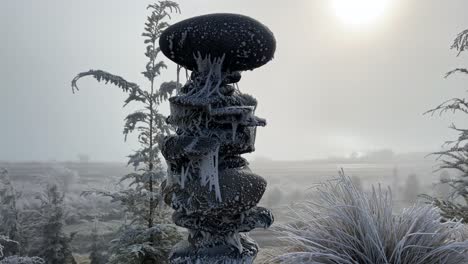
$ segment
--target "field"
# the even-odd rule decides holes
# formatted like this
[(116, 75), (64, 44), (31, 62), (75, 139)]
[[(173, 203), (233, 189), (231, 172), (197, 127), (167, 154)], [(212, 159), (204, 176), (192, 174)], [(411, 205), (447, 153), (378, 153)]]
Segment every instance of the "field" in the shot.
[[(250, 169), (268, 179), (269, 186), (260, 204), (273, 209), (275, 216), (275, 223), (286, 223), (293, 220), (289, 211), (290, 206), (304, 199), (313, 199), (313, 187), (321, 182), (333, 179), (341, 168), (360, 186), (365, 190), (370, 190), (372, 185), (391, 186), (397, 208), (402, 208), (415, 201), (417, 193), (425, 193), (445, 196), (446, 188), (435, 184), (440, 177), (440, 173), (433, 173), (434, 161), (421, 154), (403, 158), (395, 158), (390, 161), (372, 162), (351, 162), (344, 160), (300, 161), (274, 161), (262, 159), (252, 160)], [(72, 248), (81, 263), (86, 263), (87, 249), (94, 216), (100, 218), (99, 228), (100, 234), (110, 241), (124, 218), (117, 204), (113, 204), (107, 199), (98, 196), (82, 197), (80, 192), (94, 189), (105, 190), (114, 190), (120, 188), (117, 184), (119, 177), (133, 169), (120, 163), (80, 163), (74, 162), (58, 163), (54, 162), (46, 163), (33, 162), (25, 163), (16, 163), (0, 162), (0, 166), (7, 169), (16, 188), (22, 193), (20, 206), (29, 206), (35, 203), (34, 196), (49, 182), (57, 182), (66, 194), (66, 205), (68, 213), (66, 220), (66, 229), (68, 233), (77, 232)], [(259, 244), (262, 249), (258, 259), (259, 263), (273, 251), (283, 245), (273, 232), (269, 230), (256, 230), (250, 234)]]

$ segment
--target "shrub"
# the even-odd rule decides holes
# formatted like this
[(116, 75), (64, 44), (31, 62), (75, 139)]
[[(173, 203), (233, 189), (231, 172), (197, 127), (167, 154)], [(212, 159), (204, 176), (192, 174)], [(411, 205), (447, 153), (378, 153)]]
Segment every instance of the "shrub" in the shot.
[(36, 257), (22, 257), (15, 255), (4, 258), (4, 255), (5, 245), (14, 245), (19, 246), (19, 243), (6, 237), (7, 236), (0, 235), (0, 264), (45, 264), (45, 262), (43, 259)]
[(0, 264), (46, 264), (45, 261), (40, 258), (36, 257), (26, 257), (13, 256), (0, 260)]

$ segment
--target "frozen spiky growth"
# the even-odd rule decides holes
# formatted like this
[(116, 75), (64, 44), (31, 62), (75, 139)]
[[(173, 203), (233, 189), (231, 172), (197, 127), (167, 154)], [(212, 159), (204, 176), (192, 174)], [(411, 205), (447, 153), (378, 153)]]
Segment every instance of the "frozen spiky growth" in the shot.
[(399, 215), (395, 215), (392, 210), (392, 199), (390, 191), (374, 187), (371, 193), (365, 193), (357, 189), (348, 177), (341, 175), (339, 179), (326, 183), (318, 188), (319, 200), (306, 202), (294, 210), (297, 216), (297, 221), (293, 224), (281, 225), (276, 229), (291, 246), (290, 252), (277, 257), (274, 261), (281, 263), (310, 263), (371, 264), (379, 263), (398, 264), (457, 264), (468, 263), (466, 232), (465, 227), (459, 222), (451, 221), (443, 222), (438, 209), (430, 205), (420, 206), (414, 206), (406, 209)]
[[(160, 46), (165, 55), (184, 67), (193, 71), (186, 85), (179, 90), (176, 96), (170, 98), (171, 114), (168, 119), (168, 123), (176, 128), (176, 135), (168, 137), (163, 145), (162, 152), (168, 164), (169, 177), (163, 188), (164, 201), (176, 210), (172, 217), (176, 224), (189, 230), (188, 240), (177, 244), (171, 253), (170, 260), (172, 264), (220, 264), (253, 263), (258, 251), (258, 245), (246, 234), (255, 228), (268, 228), (273, 222), (273, 216), (268, 209), (256, 206), (265, 191), (266, 181), (261, 177), (251, 172), (246, 161), (240, 154), (253, 152), (257, 126), (266, 126), (266, 121), (255, 116), (257, 101), (251, 96), (241, 93), (236, 87), (241, 78), (240, 70), (252, 69), (262, 65), (271, 59), (275, 44), (268, 42), (274, 37), (264, 26), (250, 18), (238, 15), (226, 14), (215, 14), (190, 19), (171, 26), (161, 35)], [(230, 30), (231, 42), (219, 37)], [(254, 53), (257, 55), (244, 58), (236, 55)], [(255, 57), (264, 56), (263, 62)]]

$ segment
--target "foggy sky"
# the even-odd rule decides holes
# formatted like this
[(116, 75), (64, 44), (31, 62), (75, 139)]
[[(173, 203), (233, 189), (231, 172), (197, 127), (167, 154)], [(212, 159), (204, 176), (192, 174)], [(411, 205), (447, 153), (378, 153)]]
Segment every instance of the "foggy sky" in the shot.
[[(255, 155), (278, 159), (306, 159), (348, 154), (354, 151), (366, 151), (381, 148), (392, 148), (395, 152), (430, 151), (438, 149), (442, 142), (454, 135), (447, 128), (453, 120), (463, 123), (459, 119), (422, 116), (423, 112), (446, 99), (456, 96), (464, 96), (468, 80), (462, 76), (446, 80), (442, 76), (450, 69), (468, 64), (466, 54), (457, 58), (455, 51), (449, 50), (452, 40), (458, 32), (468, 27), (468, 1), (464, 0), (394, 0), (383, 18), (358, 30), (345, 25), (334, 14), (329, 1), (309, 0), (278, 1), (274, 0), (179, 0), (183, 14), (174, 16), (176, 20), (213, 12), (230, 12), (250, 15), (267, 25), (276, 35), (278, 46), (275, 59), (260, 69), (244, 73), (239, 89), (255, 96), (259, 101), (257, 115), (268, 119), (268, 127), (258, 129)], [(78, 72), (93, 69), (102, 69), (121, 75), (144, 86), (145, 81), (140, 74), (146, 64), (141, 34), (147, 13), (145, 7), (150, 1), (111, 0), (16, 0), (2, 2), (0, 10), (0, 160), (12, 161), (27, 160), (74, 160), (79, 153), (89, 154), (92, 160), (109, 161), (123, 161), (130, 152), (138, 148), (134, 138), (125, 143), (122, 134), (123, 118), (133, 107), (122, 109), (124, 94), (114, 87), (97, 84), (93, 79), (80, 81), (81, 92), (71, 94), (70, 81)], [(175, 79), (175, 65), (168, 62), (170, 69), (163, 74), (163, 80)]]

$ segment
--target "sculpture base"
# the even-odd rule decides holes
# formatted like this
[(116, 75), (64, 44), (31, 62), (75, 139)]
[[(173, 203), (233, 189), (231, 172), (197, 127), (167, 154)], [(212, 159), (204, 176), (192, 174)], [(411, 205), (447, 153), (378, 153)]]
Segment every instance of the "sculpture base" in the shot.
[(256, 257), (258, 250), (258, 245), (245, 235), (241, 238), (242, 252), (237, 248), (227, 244), (225, 245), (219, 245), (211, 247), (201, 247), (197, 248), (193, 246), (187, 241), (182, 241), (175, 246), (170, 256), (170, 263), (173, 264), (252, 264)]

